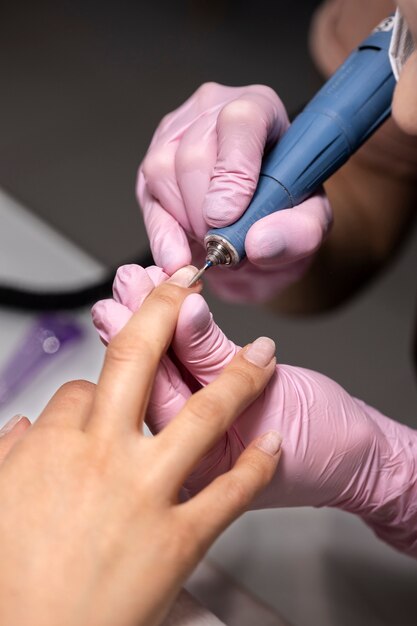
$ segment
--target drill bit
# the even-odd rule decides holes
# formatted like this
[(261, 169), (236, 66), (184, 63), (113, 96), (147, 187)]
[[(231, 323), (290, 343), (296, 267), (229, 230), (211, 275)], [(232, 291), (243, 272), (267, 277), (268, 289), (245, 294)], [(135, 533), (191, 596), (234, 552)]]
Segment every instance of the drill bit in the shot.
[(207, 260), (204, 265), (195, 275), (190, 282), (188, 286), (188, 287), (192, 287), (193, 286), (198, 282), (205, 272), (208, 269), (213, 266), (213, 262), (209, 260)]

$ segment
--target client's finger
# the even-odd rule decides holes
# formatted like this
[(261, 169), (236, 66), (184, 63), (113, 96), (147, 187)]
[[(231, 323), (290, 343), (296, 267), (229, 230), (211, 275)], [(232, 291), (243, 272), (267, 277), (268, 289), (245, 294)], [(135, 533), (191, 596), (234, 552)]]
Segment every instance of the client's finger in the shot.
[(182, 302), (193, 290), (198, 291), (202, 287), (198, 285), (191, 290), (185, 289), (196, 270), (192, 267), (186, 267), (178, 271), (170, 280), (155, 288), (145, 301), (139, 311), (135, 313), (127, 324), (110, 343), (108, 347), (102, 372), (99, 381), (90, 426), (112, 435), (116, 429), (120, 431), (135, 427), (143, 421), (157, 368), (172, 339)]
[(34, 428), (49, 426), (54, 426), (76, 428), (82, 429), (85, 425), (88, 419), (92, 406), (96, 385), (88, 381), (82, 380), (76, 380), (63, 384), (57, 391), (50, 400), (35, 423)]
[[(157, 433), (180, 411), (191, 393), (177, 368), (168, 356), (163, 356), (156, 374), (149, 403), (146, 414), (146, 422), (152, 433)], [(132, 316), (132, 312), (125, 306), (109, 299), (98, 302), (92, 309), (93, 321), (103, 341), (106, 345), (125, 325)]]
[[(275, 472), (280, 457), (281, 437), (276, 431), (271, 431), (253, 441), (250, 445), (240, 456), (232, 469), (228, 472), (218, 477), (199, 494), (183, 505), (184, 513), (195, 517), (196, 523), (193, 527), (203, 543), (211, 544), (214, 539), (235, 519), (245, 511), (253, 500), (270, 482)], [(197, 523), (204, 518), (204, 524)]]
[(1, 464), (15, 444), (25, 433), (31, 425), (31, 424), (28, 418), (22, 415), (16, 415), (8, 421), (0, 430), (0, 464)]
[(275, 371), (275, 343), (270, 339), (262, 337), (239, 352), (216, 380), (193, 395), (175, 420), (170, 423), (158, 437), (161, 450), (161, 457), (171, 475), (175, 473), (181, 485), (199, 461), (229, 428), (237, 417), (259, 396)]

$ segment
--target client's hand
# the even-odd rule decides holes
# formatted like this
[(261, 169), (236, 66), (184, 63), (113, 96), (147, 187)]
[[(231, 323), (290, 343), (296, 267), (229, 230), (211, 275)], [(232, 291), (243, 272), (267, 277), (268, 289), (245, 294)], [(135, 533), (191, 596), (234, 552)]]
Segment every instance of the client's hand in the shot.
[(242, 351), (213, 383), (181, 404), (177, 402), (169, 425), (153, 439), (143, 437), (142, 426), (158, 364), (172, 339), (181, 305), (193, 291), (181, 287), (190, 281), (190, 268), (183, 269), (168, 282), (153, 291), (119, 335), (109, 345), (98, 386), (83, 381), (66, 384), (53, 397), (33, 427), (23, 433), (28, 423), (23, 421), (0, 442), (0, 453), (5, 453), (0, 468), (0, 624), (12, 626), (150, 626), (161, 621), (184, 580), (219, 533), (244, 510), (273, 475), (278, 459), (280, 438), (275, 432), (249, 446), (232, 469), (194, 498), (180, 504), (178, 495), (182, 484), (199, 461), (264, 388), (274, 371), (273, 342), (268, 343), (268, 349), (259, 351), (256, 342)]
[[(334, 506), (360, 515), (384, 540), (417, 557), (417, 432), (386, 417), (373, 408), (352, 397), (335, 382), (318, 373), (295, 367), (279, 365), (270, 383), (255, 403), (240, 415), (219, 443), (207, 454), (185, 484), (192, 494), (201, 489), (222, 472), (227, 471), (253, 438), (271, 429), (281, 432), (284, 440), (282, 461), (272, 481), (256, 502), (256, 506)], [(204, 300), (199, 294), (193, 294), (182, 305), (172, 345), (176, 361), (189, 372), (186, 378), (170, 360), (160, 369), (149, 415), (149, 425), (156, 432), (165, 426), (190, 393), (190, 373), (200, 385), (210, 384), (238, 352), (239, 348), (229, 341), (215, 324)], [(157, 282), (165, 278), (158, 268), (149, 268), (146, 272), (137, 266), (126, 266), (118, 271), (114, 287), (114, 300), (98, 304), (94, 312), (95, 321), (104, 339), (108, 340), (140, 304), (150, 287), (150, 278)]]

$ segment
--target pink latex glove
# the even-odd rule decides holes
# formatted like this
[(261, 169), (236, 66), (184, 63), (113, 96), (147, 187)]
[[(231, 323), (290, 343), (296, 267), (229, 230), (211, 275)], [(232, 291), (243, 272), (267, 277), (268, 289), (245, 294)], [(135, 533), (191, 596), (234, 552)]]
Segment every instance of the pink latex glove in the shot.
[[(192, 495), (231, 467), (243, 449), (258, 435), (270, 430), (278, 430), (283, 436), (283, 451), (280, 464), (273, 480), (256, 503), (257, 507), (305, 506), (333, 506), (360, 515), (380, 537), (400, 550), (417, 558), (417, 432), (388, 418), (363, 402), (352, 397), (335, 382), (319, 373), (296, 367), (278, 365), (273, 379), (260, 398), (237, 419), (233, 427), (196, 469), (185, 487)], [(229, 341), (214, 322), (204, 299), (197, 293), (184, 300), (172, 346), (176, 358), (180, 363), (180, 370), (167, 355), (158, 372), (148, 415), (148, 424), (153, 432), (157, 432), (177, 413), (198, 384), (205, 385), (215, 379), (239, 348)], [(107, 341), (121, 328), (153, 287), (167, 276), (156, 267), (145, 269), (135, 266), (125, 266), (119, 269), (114, 285), (114, 300), (101, 301), (93, 308), (93, 318), (102, 338)], [(189, 374), (184, 375), (183, 366)]]
[[(137, 191), (155, 262), (170, 274), (193, 260), (199, 267), (204, 259), (203, 240), (208, 228), (228, 225), (237, 220), (246, 209), (256, 188), (263, 153), (274, 144), (288, 127), (288, 118), (281, 100), (273, 90), (263, 85), (229, 87), (213, 83), (203, 85), (178, 109), (164, 117), (154, 135), (149, 149), (139, 169)], [(268, 300), (303, 274), (330, 228), (332, 218), (329, 204), (323, 192), (315, 195), (298, 206), (263, 218), (250, 229), (245, 242), (247, 257), (238, 268), (216, 267), (207, 272), (207, 279), (213, 291), (224, 299), (237, 302), (260, 302)]]

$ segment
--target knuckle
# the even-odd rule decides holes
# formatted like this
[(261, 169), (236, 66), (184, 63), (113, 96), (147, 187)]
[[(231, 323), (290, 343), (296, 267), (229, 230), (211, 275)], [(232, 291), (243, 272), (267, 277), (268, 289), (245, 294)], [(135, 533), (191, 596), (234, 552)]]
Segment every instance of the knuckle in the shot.
[(240, 476), (230, 475), (227, 480), (226, 484), (224, 486), (224, 497), (237, 509), (243, 508), (248, 505), (252, 497), (252, 493), (246, 481), (243, 480)]
[(253, 86), (254, 91), (265, 101), (265, 106), (270, 112), (274, 118), (278, 118), (282, 120), (288, 120), (287, 112), (284, 105), (282, 101), (276, 92), (270, 87), (266, 85), (259, 84)]
[(189, 400), (187, 404), (187, 411), (189, 419), (193, 421), (198, 422), (204, 425), (209, 424), (213, 424), (214, 421), (218, 416), (223, 414), (224, 410), (223, 404), (219, 397), (209, 393), (195, 393)]
[(169, 285), (163, 284), (158, 287), (153, 291), (149, 297), (149, 300), (153, 302), (157, 307), (166, 307), (171, 311), (176, 310), (179, 304), (181, 295), (180, 288), (174, 285)]
[(205, 141), (201, 140), (197, 143), (181, 144), (177, 152), (176, 159), (176, 164), (180, 170), (185, 171), (193, 170), (207, 163), (208, 158), (207, 145)]
[(115, 275), (112, 288), (113, 292), (113, 296), (117, 296), (120, 302), (122, 301), (120, 291), (123, 286), (132, 282), (131, 271), (132, 265), (123, 265), (118, 268)]
[(169, 111), (171, 112), (166, 113), (161, 119), (156, 132), (154, 136), (156, 140), (159, 134), (159, 133), (164, 131), (167, 126), (169, 126), (172, 121), (175, 117), (175, 111)]
[(323, 205), (323, 225), (324, 235), (327, 235), (330, 231), (332, 227), (333, 223), (333, 212), (327, 195), (323, 192), (320, 197)]
[(242, 396), (251, 396), (256, 394), (259, 390), (259, 383), (260, 379), (258, 374), (258, 376), (249, 370), (246, 364), (242, 362), (242, 365), (233, 365), (229, 366), (229, 373), (234, 378), (234, 382)]
[(260, 107), (254, 102), (248, 99), (243, 98), (239, 98), (226, 104), (220, 112), (218, 118), (218, 123), (226, 125), (232, 123), (238, 123), (247, 122), (255, 119)]
[[(135, 359), (138, 353), (138, 340), (133, 340), (127, 341), (119, 334), (113, 339), (112, 339), (107, 348), (105, 359), (107, 362), (122, 363), (128, 363)], [(140, 348), (142, 352), (143, 347), (141, 341)]]
[(141, 170), (147, 183), (159, 178), (167, 173), (171, 167), (172, 157), (169, 151), (162, 149), (157, 148), (150, 149), (142, 164)]
[(126, 265), (119, 266), (116, 272), (113, 285), (116, 283), (121, 282), (125, 282), (129, 280), (130, 278), (130, 270), (133, 266), (130, 264), (124, 264)]
[(278, 106), (282, 106), (282, 102), (280, 98), (274, 89), (267, 85), (263, 84), (256, 84), (252, 86), (253, 90), (272, 101), (274, 105)]
[(245, 466), (250, 471), (252, 479), (252, 491), (256, 491), (263, 487), (270, 482), (271, 479), (275, 470), (275, 463), (272, 457), (256, 449), (251, 449), (251, 452), (245, 460)]
[(78, 400), (90, 398), (94, 392), (95, 388), (94, 384), (90, 382), (85, 380), (80, 379), (67, 382), (62, 385), (59, 390), (60, 396), (68, 398), (75, 400), (79, 399)]
[(322, 225), (320, 221), (317, 217), (313, 216), (305, 217), (304, 225), (306, 236), (305, 240), (306, 246), (306, 253), (311, 253), (315, 252), (321, 243), (324, 235)]
[(214, 92), (218, 91), (220, 84), (213, 81), (207, 81), (198, 87), (198, 88), (195, 92), (195, 96), (204, 102), (207, 99), (211, 99)]

